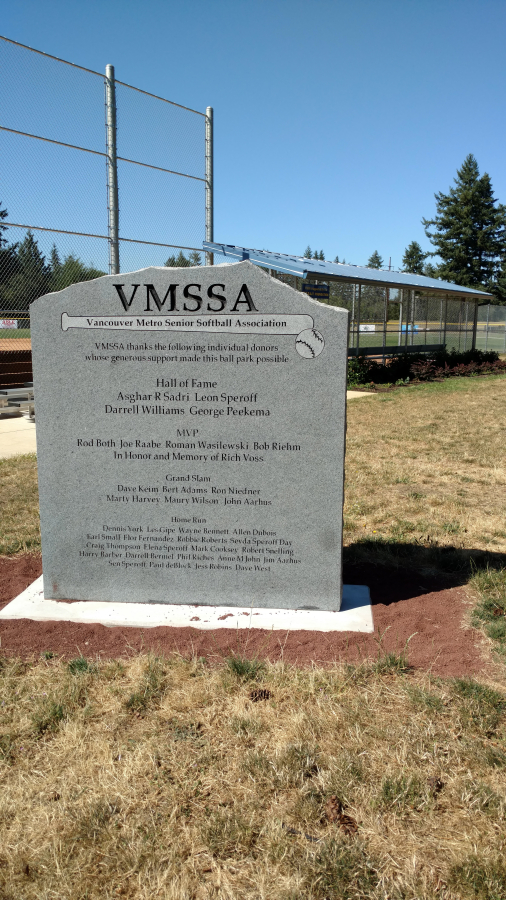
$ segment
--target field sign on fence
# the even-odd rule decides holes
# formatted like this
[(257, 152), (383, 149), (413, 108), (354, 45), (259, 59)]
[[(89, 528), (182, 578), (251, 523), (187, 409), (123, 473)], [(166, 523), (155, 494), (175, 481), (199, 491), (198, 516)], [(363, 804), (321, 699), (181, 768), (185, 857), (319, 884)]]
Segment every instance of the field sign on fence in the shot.
[(321, 304), (275, 279), (247, 261), (228, 266), (177, 269), (151, 268), (127, 274), (106, 276), (35, 300), (31, 309), (44, 583), (47, 598), (336, 610), (340, 608), (343, 485), (348, 311)]
[(329, 284), (313, 283), (309, 282), (302, 285), (302, 291), (307, 294), (314, 299), (317, 299), (321, 301), (329, 301)]

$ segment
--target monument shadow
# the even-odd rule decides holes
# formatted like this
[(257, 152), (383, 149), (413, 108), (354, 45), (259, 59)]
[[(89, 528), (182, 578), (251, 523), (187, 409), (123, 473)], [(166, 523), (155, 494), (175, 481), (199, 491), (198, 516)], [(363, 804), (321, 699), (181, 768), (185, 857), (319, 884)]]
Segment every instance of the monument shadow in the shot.
[(415, 542), (396, 542), (362, 539), (344, 547), (343, 556), (343, 584), (363, 584), (370, 588), (372, 605), (380, 604), (389, 605), (428, 594), (464, 586), (476, 572), (487, 568), (500, 570), (506, 566), (506, 553), (458, 547), (451, 545), (423, 544)]

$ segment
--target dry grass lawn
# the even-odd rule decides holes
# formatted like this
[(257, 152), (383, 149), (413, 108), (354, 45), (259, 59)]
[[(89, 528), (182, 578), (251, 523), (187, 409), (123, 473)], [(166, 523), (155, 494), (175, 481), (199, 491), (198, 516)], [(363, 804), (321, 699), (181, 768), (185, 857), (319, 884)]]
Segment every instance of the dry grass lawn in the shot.
[(348, 423), (346, 469), (345, 540), (349, 544), (361, 537), (376, 535), (390, 541), (408, 541), (506, 552), (505, 500), (506, 496), (506, 457), (504, 439), (504, 424), (506, 417), (506, 379), (502, 377), (447, 380), (440, 384), (414, 386), (390, 393), (349, 401), (348, 406)]
[[(140, 656), (122, 661), (60, 660), (50, 652), (28, 664), (0, 657), (0, 900), (314, 900), (506, 900), (506, 678), (491, 685), (465, 679), (448, 681), (410, 673), (403, 653), (385, 655), (379, 645), (377, 662), (331, 670), (305, 670), (233, 658), (224, 661)], [(428, 385), (350, 402), (348, 412), (346, 543), (365, 547), (407, 544), (505, 551), (504, 495), (505, 473), (503, 440), (506, 378), (487, 378)], [(14, 553), (39, 547), (35, 457), (1, 461), (0, 553)], [(490, 640), (505, 648), (506, 574), (486, 570), (472, 582), (483, 598), (474, 613)]]
[[(502, 692), (466, 679), (449, 682), (405, 674), (402, 656), (380, 657), (377, 664), (351, 669), (302, 671), (279, 664), (263, 668), (234, 657), (219, 668), (204, 660), (138, 658), (120, 663), (43, 659), (29, 666), (5, 660), (0, 675), (0, 897), (4, 900), (103, 900), (117, 897), (174, 900), (349, 900), (354, 898), (422, 900), (503, 899), (506, 895), (506, 703)], [(343, 804), (345, 828), (324, 813), (331, 796)], [(251, 690), (268, 690), (267, 699), (251, 700)]]
[(0, 555), (12, 555), (18, 553), (40, 551), (40, 531), (38, 502), (37, 463), (36, 454), (0, 459)]

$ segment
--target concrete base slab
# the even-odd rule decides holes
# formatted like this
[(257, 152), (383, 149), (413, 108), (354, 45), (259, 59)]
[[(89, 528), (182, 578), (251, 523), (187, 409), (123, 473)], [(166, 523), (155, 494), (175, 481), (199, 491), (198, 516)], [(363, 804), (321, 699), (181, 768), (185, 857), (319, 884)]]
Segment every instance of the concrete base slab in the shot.
[(372, 633), (374, 629), (369, 588), (361, 585), (344, 585), (342, 609), (338, 612), (300, 610), (216, 607), (198, 605), (181, 605), (79, 601), (65, 602), (43, 598), (43, 576), (41, 576), (0, 612), (0, 620), (15, 619), (28, 619), (38, 621), (63, 621), (87, 624), (100, 624), (111, 627), (155, 627), (159, 626), (186, 627), (208, 630), (220, 628), (259, 628), (267, 630), (304, 630), (322, 632), (357, 632)]

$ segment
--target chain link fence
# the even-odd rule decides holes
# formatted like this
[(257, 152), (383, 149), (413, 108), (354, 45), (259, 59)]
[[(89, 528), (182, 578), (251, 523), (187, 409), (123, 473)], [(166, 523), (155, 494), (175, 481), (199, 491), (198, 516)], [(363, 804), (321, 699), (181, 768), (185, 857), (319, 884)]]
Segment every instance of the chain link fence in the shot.
[[(2, 82), (2, 113), (0, 124), (1, 179), (0, 184), (0, 386), (19, 386), (31, 380), (29, 304), (40, 295), (114, 271), (127, 272), (151, 265), (164, 266), (170, 257), (203, 264), (202, 242), (212, 231), (212, 163), (212, 149), (209, 145), (209, 114), (196, 111), (115, 80), (117, 177), (119, 205), (119, 227), (116, 232), (119, 266), (111, 268), (111, 245), (115, 238), (111, 228), (110, 191), (111, 157), (107, 137), (106, 76), (32, 49), (0, 36), (0, 75)], [(210, 228), (205, 225), (211, 208)]]
[(492, 350), (501, 353), (506, 353), (506, 306), (488, 304), (478, 307), (478, 313), (476, 343), (477, 348), (485, 351)]
[[(402, 353), (428, 353), (432, 350), (441, 349), (464, 351), (475, 348), (486, 349), (478, 343), (475, 319), (482, 316), (488, 307), (477, 307), (477, 302), (450, 298), (422, 290), (387, 288), (368, 284), (348, 283), (315, 279), (316, 283), (329, 285), (329, 304), (348, 309), (350, 313), (349, 352), (351, 356), (363, 354), (381, 358)], [(271, 272), (279, 279), (300, 289), (304, 283), (299, 277)], [(500, 349), (493, 346), (489, 343), (488, 349)], [(504, 329), (504, 310), (502, 320)]]
[(374, 287), (367, 285), (350, 285), (344, 290), (339, 288), (330, 291), (331, 302), (340, 302), (350, 310), (350, 348), (355, 354), (364, 353), (370, 355), (390, 355), (394, 353), (428, 352), (438, 349), (465, 351), (473, 348), (476, 302), (449, 299), (426, 291)]

